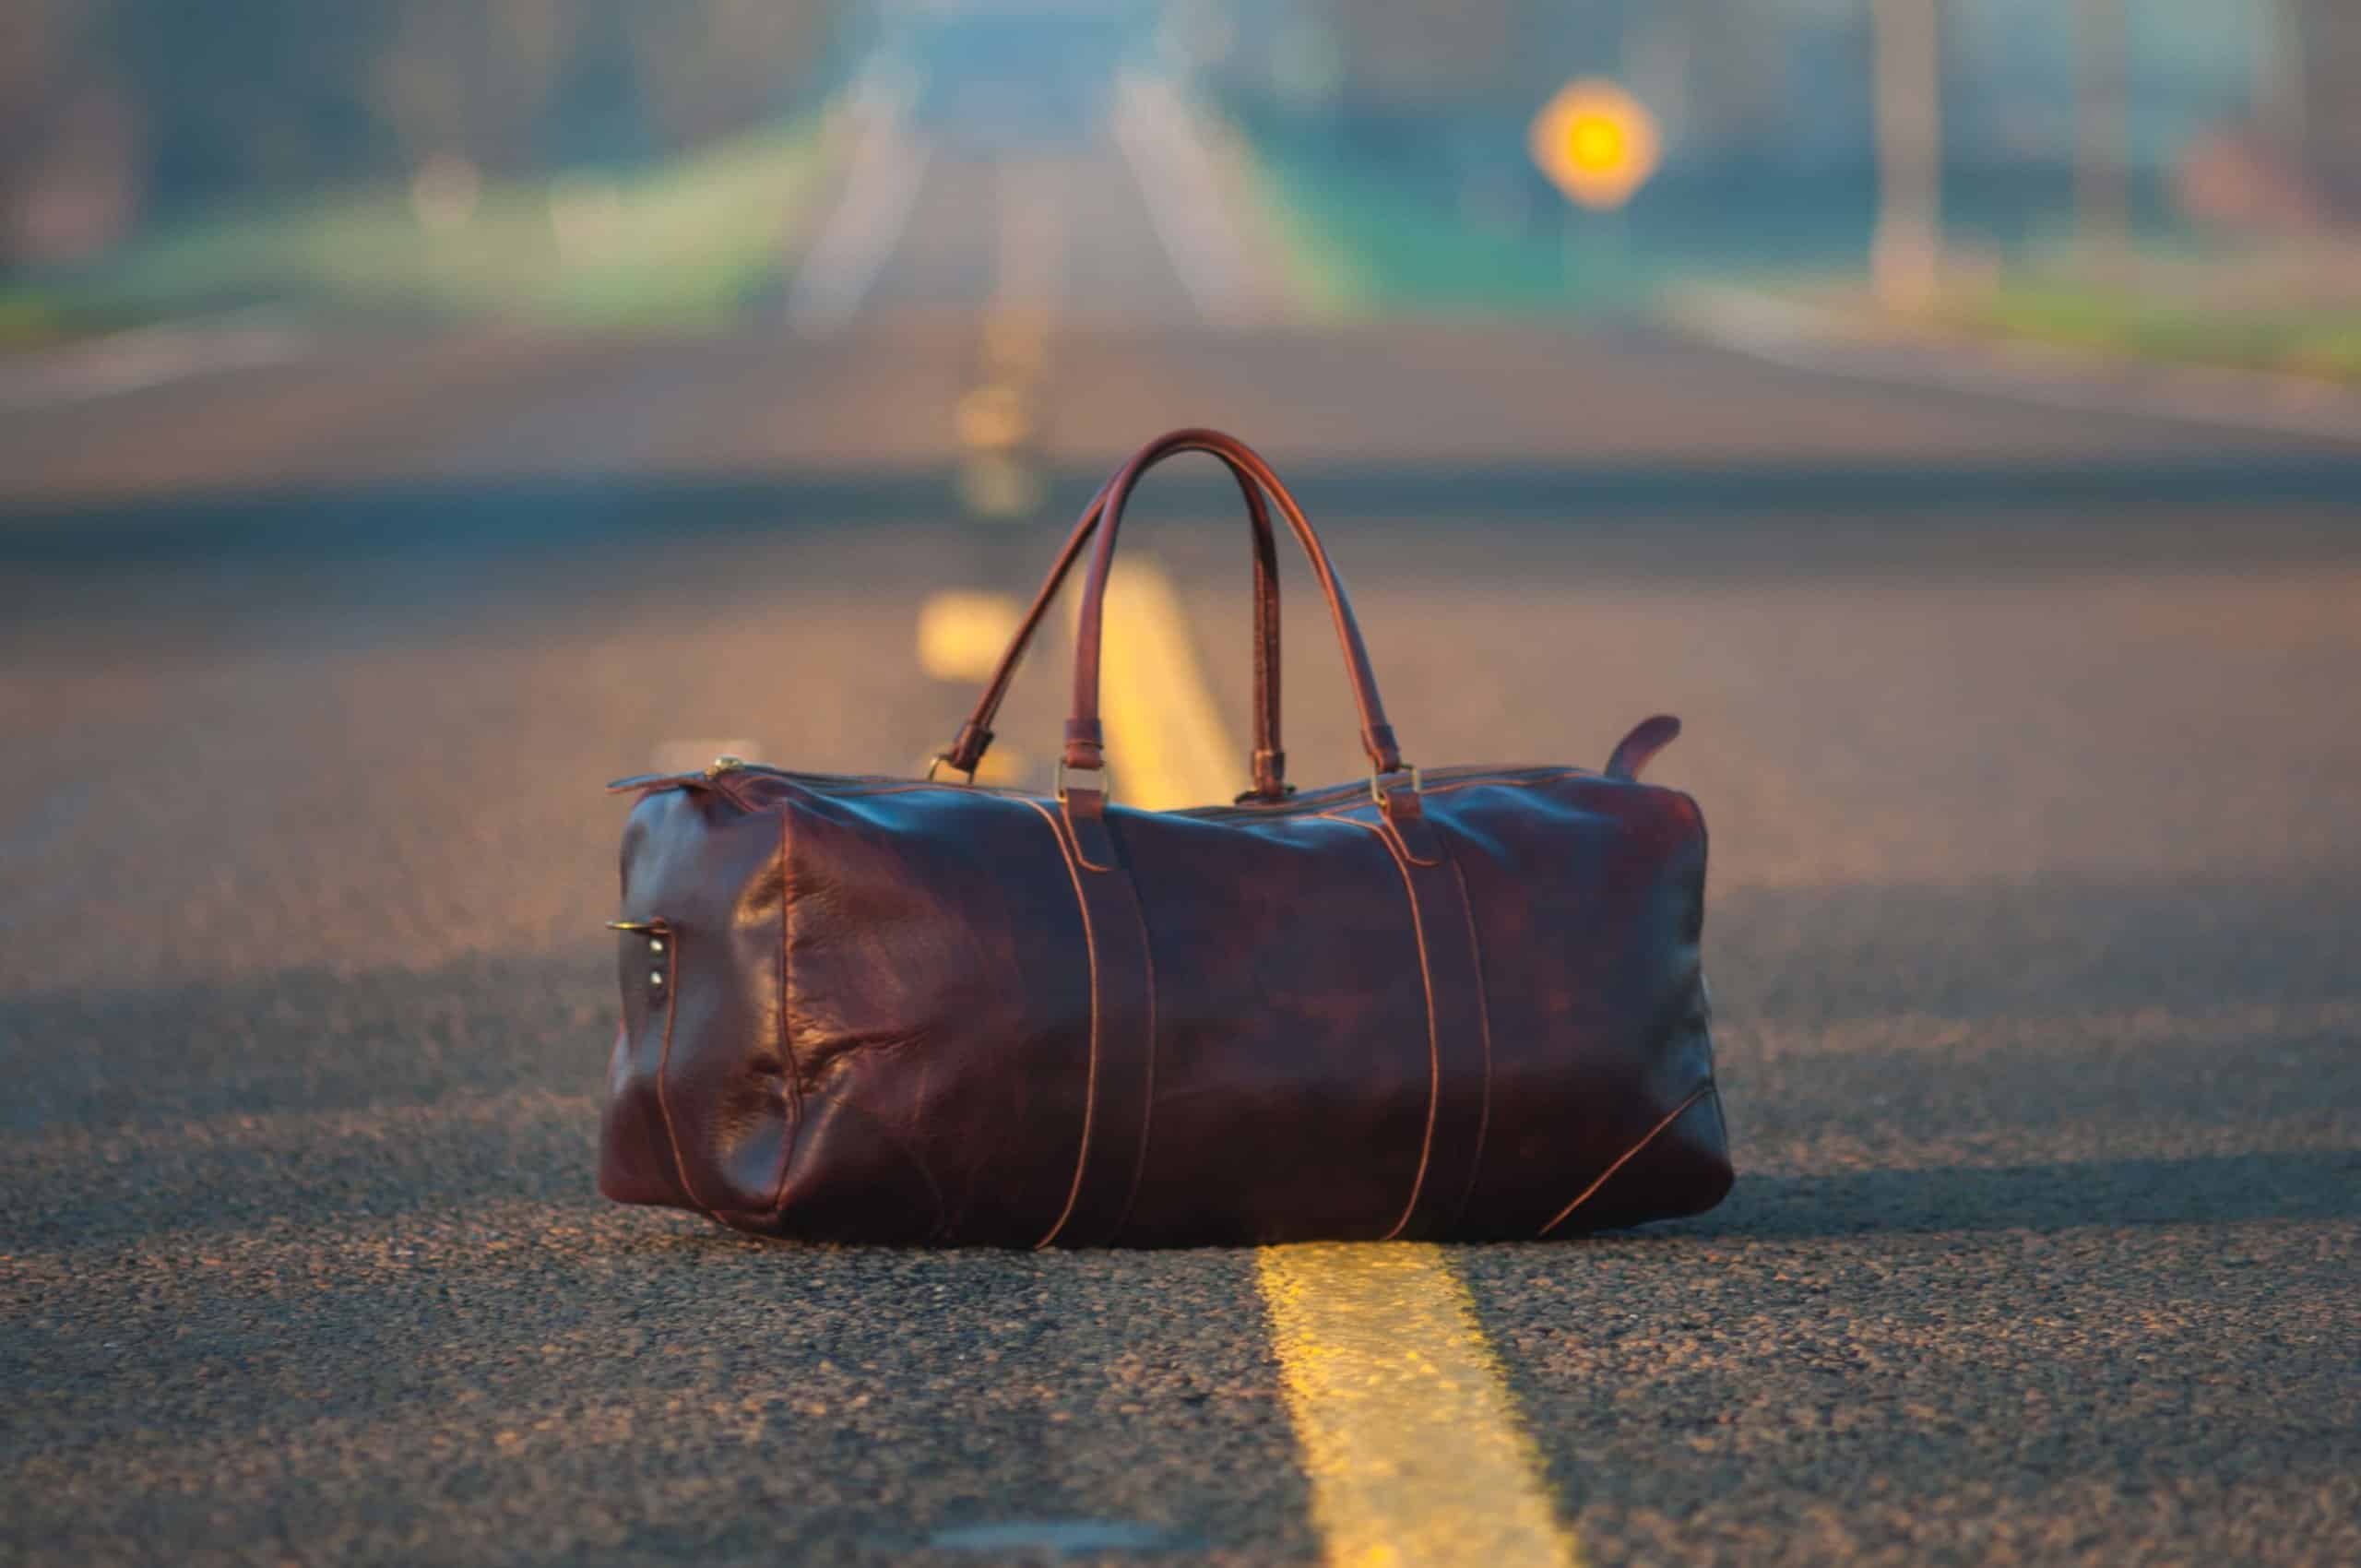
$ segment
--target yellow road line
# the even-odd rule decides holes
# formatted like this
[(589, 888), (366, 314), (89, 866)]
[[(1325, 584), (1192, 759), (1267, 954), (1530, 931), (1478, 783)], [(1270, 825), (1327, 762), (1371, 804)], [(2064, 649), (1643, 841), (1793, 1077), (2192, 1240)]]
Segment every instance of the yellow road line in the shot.
[(939, 680), (982, 681), (992, 673), (999, 659), (1022, 621), (1023, 608), (1012, 596), (972, 590), (944, 590), (932, 594), (921, 604), (917, 627), (917, 650), (921, 667), (929, 676)]
[[(1258, 1276), (1328, 1562), (1338, 1568), (1571, 1568), (1581, 1561), (1573, 1538), (1558, 1521), (1535, 1449), (1463, 1283), (1440, 1248), (1412, 1243), (1268, 1247), (1258, 1253)], [(1127, 804), (1156, 810), (1228, 800), (1246, 784), (1240, 752), (1221, 722), (1185, 631), (1176, 594), (1158, 570), (1129, 555), (1109, 584), (1102, 666), (1103, 714), (1113, 780)]]
[(1162, 572), (1144, 553), (1124, 554), (1109, 582), (1102, 655), (1102, 713), (1112, 786), (1123, 802), (1151, 810), (1229, 802), (1249, 785), (1242, 751), (1232, 742), (1193, 654), (1178, 598)]
[(1267, 1247), (1258, 1254), (1258, 1274), (1328, 1561), (1339, 1568), (1421, 1568), (1465, 1564), (1472, 1568), (1573, 1567), (1581, 1560), (1572, 1537), (1560, 1523), (1542, 1480), (1538, 1454), (1517, 1415), (1501, 1367), (1475, 1318), (1470, 1295), (1439, 1247), (1409, 1243), (1350, 1243)]

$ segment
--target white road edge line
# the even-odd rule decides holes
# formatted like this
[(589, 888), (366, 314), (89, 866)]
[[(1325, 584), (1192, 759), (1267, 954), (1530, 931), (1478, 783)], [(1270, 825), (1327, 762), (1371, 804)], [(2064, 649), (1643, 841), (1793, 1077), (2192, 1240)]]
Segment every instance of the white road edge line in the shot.
[(1693, 340), (1787, 368), (1880, 384), (1926, 386), (2127, 418), (2158, 418), (2187, 423), (2361, 441), (2361, 396), (2325, 381), (2215, 367), (2131, 362), (2023, 342), (1912, 353), (1907, 344), (1849, 341), (1811, 307), (1753, 293), (1715, 290), (1674, 306), (1668, 319)]
[(314, 347), (311, 335), (290, 326), (219, 321), (168, 324), (134, 329), (0, 362), (0, 410), (86, 401), (144, 389), (192, 377), (285, 362), (302, 357)]
[(858, 311), (906, 227), (932, 152), (930, 144), (909, 133), (903, 122), (911, 90), (907, 83), (874, 75), (862, 84), (848, 112), (861, 118), (860, 138), (847, 166), (841, 195), (789, 287), (784, 309), (790, 326), (809, 335), (825, 335), (841, 329)]
[(1263, 314), (1243, 237), (1228, 215), (1222, 183), (1192, 126), (1189, 111), (1169, 81), (1131, 70), (1119, 77), (1111, 119), (1116, 138), (1137, 181), (1150, 220), (1199, 315), (1212, 325), (1228, 327), (1249, 324)]

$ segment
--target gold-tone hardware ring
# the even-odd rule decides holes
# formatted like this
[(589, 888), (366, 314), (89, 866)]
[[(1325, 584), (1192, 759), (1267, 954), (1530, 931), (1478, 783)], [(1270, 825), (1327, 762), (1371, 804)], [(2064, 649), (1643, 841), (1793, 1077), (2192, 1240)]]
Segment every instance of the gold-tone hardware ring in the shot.
[[(938, 768), (950, 765), (948, 755), (937, 753), (927, 760), (924, 777), (927, 782), (936, 782)], [(966, 776), (965, 782), (970, 786), (976, 782), (977, 770), (973, 768), (958, 769), (955, 767), (955, 771), (964, 772)]]
[[(1056, 800), (1062, 803), (1067, 796), (1066, 775), (1069, 769), (1062, 756), (1055, 766), (1053, 793)], [(1112, 783), (1111, 770), (1103, 765), (1095, 769), (1074, 769), (1078, 772), (1097, 772), (1101, 778), (1100, 792), (1111, 798)]]
[[(1388, 797), (1381, 782), (1385, 776), (1372, 770), (1370, 781), (1370, 793), (1373, 802), (1382, 808), (1385, 803)], [(1413, 765), (1394, 771), (1397, 773), (1406, 771), (1410, 778), (1409, 788), (1413, 794), (1422, 792), (1422, 773), (1417, 766)]]

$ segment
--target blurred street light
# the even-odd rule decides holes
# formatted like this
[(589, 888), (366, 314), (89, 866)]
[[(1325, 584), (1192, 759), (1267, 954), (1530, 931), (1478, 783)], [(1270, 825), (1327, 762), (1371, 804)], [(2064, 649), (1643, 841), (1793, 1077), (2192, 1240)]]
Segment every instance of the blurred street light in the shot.
[(1659, 158), (1659, 138), (1653, 115), (1624, 89), (1608, 80), (1587, 79), (1571, 83), (1551, 98), (1531, 123), (1529, 147), (1536, 165), (1572, 201), (1596, 211), (1619, 208), (1655, 172)]

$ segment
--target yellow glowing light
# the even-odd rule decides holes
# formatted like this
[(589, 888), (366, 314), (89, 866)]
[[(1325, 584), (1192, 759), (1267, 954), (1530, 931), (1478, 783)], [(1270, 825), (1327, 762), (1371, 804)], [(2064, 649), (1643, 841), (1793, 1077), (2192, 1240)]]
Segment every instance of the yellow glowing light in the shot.
[(1628, 139), (1619, 123), (1603, 118), (1585, 118), (1576, 121), (1570, 130), (1568, 153), (1574, 164), (1589, 172), (1603, 174), (1612, 173), (1623, 165), (1629, 154)]
[(1532, 123), (1528, 147), (1536, 164), (1571, 199), (1586, 208), (1608, 209), (1622, 206), (1655, 173), (1659, 159), (1658, 134), (1653, 116), (1628, 91), (1609, 81), (1588, 79), (1570, 83), (1544, 105)]
[(965, 590), (936, 592), (922, 604), (917, 629), (917, 652), (922, 670), (938, 680), (970, 681), (989, 677), (1021, 621), (1022, 609), (1014, 599), (1000, 594)]

